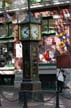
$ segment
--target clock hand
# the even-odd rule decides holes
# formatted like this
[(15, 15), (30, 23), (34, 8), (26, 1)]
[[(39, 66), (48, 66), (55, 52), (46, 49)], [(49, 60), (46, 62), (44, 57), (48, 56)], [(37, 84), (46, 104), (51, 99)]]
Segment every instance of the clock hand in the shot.
[(36, 31), (33, 32), (37, 35), (38, 35), (38, 32)]
[(25, 28), (24, 30), (24, 34), (28, 35), (28, 28)]

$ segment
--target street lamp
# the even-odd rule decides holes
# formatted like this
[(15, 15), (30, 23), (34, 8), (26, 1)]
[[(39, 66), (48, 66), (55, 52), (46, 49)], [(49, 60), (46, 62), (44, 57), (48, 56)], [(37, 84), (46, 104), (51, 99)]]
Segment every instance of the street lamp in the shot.
[[(41, 83), (39, 79), (38, 70), (38, 42), (41, 38), (41, 24), (40, 20), (35, 19), (32, 14), (30, 8), (30, 0), (28, 0), (28, 13), (26, 17), (23, 22), (20, 23), (19, 28), (19, 38), (22, 42), (23, 48), (23, 79), (21, 85), (21, 87), (19, 95), (19, 99), (20, 101), (24, 101), (25, 102), (24, 107), (28, 108), (27, 107), (27, 99), (33, 99), (42, 100), (43, 96), (41, 99)], [(25, 99), (26, 97), (26, 101)]]

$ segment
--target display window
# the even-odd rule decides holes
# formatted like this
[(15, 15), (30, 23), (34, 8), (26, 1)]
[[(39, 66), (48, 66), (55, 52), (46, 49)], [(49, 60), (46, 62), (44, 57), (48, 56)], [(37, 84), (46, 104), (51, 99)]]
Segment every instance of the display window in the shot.
[(12, 42), (8, 43), (0, 43), (0, 67), (6, 68), (9, 67), (10, 68), (14, 66), (14, 43)]
[(0, 0), (0, 8), (2, 8), (2, 0)]
[[(53, 16), (48, 15), (50, 12), (48, 11), (49, 12), (45, 11), (47, 12), (41, 12), (42, 16), (42, 25), (41, 26), (42, 30), (41, 33), (42, 31), (42, 36), (40, 37), (42, 37), (39, 43), (39, 53), (38, 51), (39, 57), (39, 64), (40, 62), (43, 63), (55, 63), (56, 62), (55, 57), (56, 44), (55, 41), (55, 20), (51, 17)], [(48, 16), (47, 18), (46, 13)]]
[(55, 57), (57, 56), (66, 55), (70, 54), (70, 39), (69, 35), (70, 37), (69, 32), (69, 25), (64, 25), (62, 29), (60, 25), (59, 27), (57, 24), (56, 32), (54, 36), (49, 36), (51, 35), (47, 36), (43, 36), (39, 43), (39, 53), (38, 51), (39, 55), (39, 62), (46, 63), (55, 63), (56, 62)]
[(56, 24), (56, 31), (54, 36), (50, 35), (47, 35), (43, 36), (39, 43), (39, 62), (46, 63), (55, 63), (56, 62), (55, 57), (56, 59), (56, 56), (66, 55), (70, 54), (70, 38), (69, 29), (69, 25), (63, 25), (61, 22), (61, 26), (58, 22), (56, 22), (57, 26)]
[(39, 62), (50, 63), (54, 63), (56, 62), (55, 58), (57, 57), (55, 56), (68, 55), (70, 54), (70, 28), (68, 20), (70, 21), (70, 13), (69, 9), (65, 8), (64, 9), (60, 9), (60, 12), (57, 12), (59, 11), (54, 9), (53, 11), (49, 10), (51, 11), (45, 11), (35, 12), (34, 15), (36, 18), (42, 17), (42, 38), (39, 43)]
[(43, 36), (39, 43), (39, 52), (38, 50), (39, 58), (39, 64), (40, 62), (43, 63), (55, 63), (56, 61), (54, 56), (56, 48), (55, 43), (54, 37), (49, 36), (45, 36), (44, 38)]

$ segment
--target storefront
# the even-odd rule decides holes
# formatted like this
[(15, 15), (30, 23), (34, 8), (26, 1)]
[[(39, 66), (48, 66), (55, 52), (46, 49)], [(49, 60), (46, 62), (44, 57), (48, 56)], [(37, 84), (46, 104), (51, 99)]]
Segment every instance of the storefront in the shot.
[[(7, 21), (6, 16), (5, 18), (4, 13), (0, 13), (0, 84), (5, 84), (3, 85), (7, 84), (11, 85), (9, 84), (14, 84), (14, 75), (15, 71), (14, 60), (14, 39), (12, 27), (12, 21), (11, 20)], [(12, 16), (13, 14), (14, 13), (9, 14)]]
[[(58, 5), (48, 6), (48, 7), (46, 6), (42, 8), (39, 7), (38, 9), (34, 9), (33, 14), (36, 18), (41, 18), (42, 20), (42, 38), (39, 43), (39, 53), (38, 51), (39, 57), (39, 76), (42, 83), (42, 87), (45, 89), (53, 89), (55, 88), (56, 76), (56, 72), (58, 68), (62, 67), (66, 69), (67, 68), (71, 68), (70, 55), (70, 46), (71, 42), (70, 37), (71, 35), (70, 30), (71, 24), (70, 26), (71, 18), (70, 9), (70, 5), (65, 3), (63, 4), (62, 5), (59, 1), (60, 4)], [(52, 86), (53, 84), (53, 88)]]
[[(69, 26), (71, 26), (69, 22), (71, 21), (70, 4), (68, 1), (66, 4), (66, 0), (64, 4), (58, 0), (56, 0), (51, 3), (47, 0), (45, 0), (43, 4), (42, 5), (43, 0), (38, 0), (36, 4), (36, 0), (34, 0), (32, 6), (31, 10), (33, 14), (36, 18), (40, 18), (42, 19), (41, 23), (42, 29), (42, 37), (40, 41), (39, 40), (38, 49), (38, 53), (39, 71), (39, 75), (41, 82), (42, 80), (42, 85), (44, 85), (43, 82), (45, 83), (47, 79), (47, 83), (49, 83), (45, 85), (54, 85), (54, 87), (45, 87), (48, 88), (54, 88), (55, 86), (56, 70), (58, 63), (57, 65), (56, 57), (70, 55), (70, 51), (71, 41), (70, 37), (71, 37), (70, 31), (71, 27)], [(3, 34), (1, 34), (0, 35), (3, 36), (5, 35), (8, 33), (9, 37), (11, 34), (15, 37), (12, 38), (12, 36), (7, 38), (6, 40), (6, 37), (3, 41), (3, 37), (2, 37), (2, 41), (0, 36), (0, 57), (1, 59), (0, 66), (3, 68), (8, 65), (9, 69), (11, 64), (12, 68), (18, 70), (16, 71), (20, 71), (22, 68), (22, 45), (20, 41), (19, 40), (19, 34), (17, 22), (13, 25), (13, 28), (10, 25), (10, 29), (8, 32), (7, 29), (8, 29), (9, 25), (5, 30), (2, 29), (5, 27), (6, 23), (2, 24), (2, 14), (0, 14), (0, 18), (1, 24), (3, 27), (1, 27), (1, 31), (4, 31)], [(17, 13), (12, 15), (14, 15), (13, 19), (10, 14), (10, 16), (7, 17), (11, 18), (13, 21), (20, 21), (18, 20), (22, 18), (24, 19), (25, 14), (22, 9), (22, 15), (20, 11), (19, 15), (19, 19), (17, 19)], [(9, 61), (6, 57), (6, 54), (8, 57), (8, 55), (10, 56)], [(35, 8), (34, 4), (38, 5)], [(13, 31), (13, 33), (11, 32), (11, 27)], [(1, 56), (3, 56), (3, 61)], [(49, 2), (49, 6), (48, 4)], [(7, 33), (5, 32), (7, 31)], [(58, 58), (57, 60), (59, 60)], [(60, 4), (57, 4), (58, 3)], [(4, 18), (3, 19), (4, 21)]]

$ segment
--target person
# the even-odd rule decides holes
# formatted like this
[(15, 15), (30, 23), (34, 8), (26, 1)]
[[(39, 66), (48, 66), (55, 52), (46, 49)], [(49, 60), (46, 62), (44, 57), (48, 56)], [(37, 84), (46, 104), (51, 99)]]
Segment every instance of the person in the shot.
[(65, 77), (65, 72), (61, 67), (60, 69), (57, 73), (57, 78), (58, 86), (58, 90), (61, 94), (62, 93), (64, 85), (65, 78), (66, 76)]

